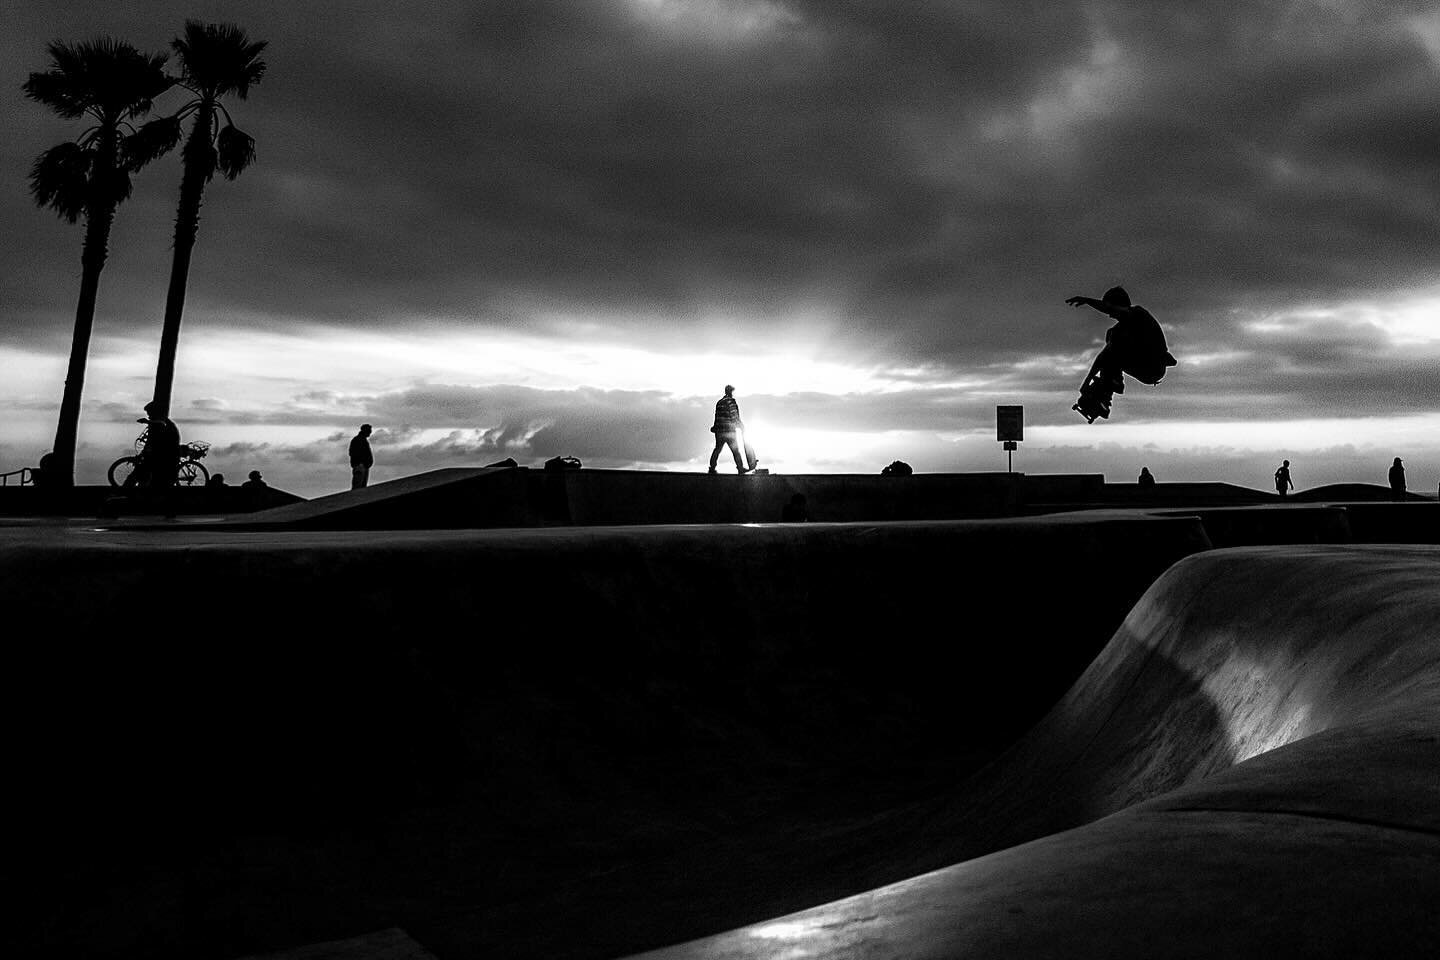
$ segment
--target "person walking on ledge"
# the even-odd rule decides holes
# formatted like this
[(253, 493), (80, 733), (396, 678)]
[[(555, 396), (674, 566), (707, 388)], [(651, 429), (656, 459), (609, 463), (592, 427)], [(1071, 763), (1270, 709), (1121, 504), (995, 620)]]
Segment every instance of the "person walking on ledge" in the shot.
[(1388, 480), (1391, 491), (1391, 500), (1402, 501), (1406, 500), (1406, 488), (1405, 473), (1402, 459), (1396, 456), (1388, 472)]
[(371, 425), (367, 423), (361, 425), (357, 434), (349, 443), (349, 457), (352, 473), (352, 489), (367, 488), (369, 471), (373, 465), (373, 456), (368, 439), (372, 431)]
[(1274, 477), (1276, 490), (1279, 496), (1283, 498), (1287, 496), (1287, 492), (1294, 487), (1290, 475), (1288, 459), (1283, 461), (1281, 467), (1276, 470)]
[(714, 425), (710, 428), (715, 437), (715, 443), (710, 459), (708, 473), (715, 474), (719, 455), (727, 444), (732, 452), (738, 474), (745, 474), (754, 468), (754, 462), (747, 466), (742, 457), (740, 435), (744, 428), (737, 401), (733, 398), (734, 385), (725, 385), (724, 396), (716, 403)]

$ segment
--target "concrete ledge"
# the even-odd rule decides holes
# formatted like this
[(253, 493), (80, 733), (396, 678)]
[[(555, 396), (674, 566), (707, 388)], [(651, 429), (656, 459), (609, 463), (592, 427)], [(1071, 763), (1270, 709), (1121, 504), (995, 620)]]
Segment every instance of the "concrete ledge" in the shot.
[(1090, 502), (1100, 497), (1104, 478), (1098, 475), (928, 474), (897, 477), (874, 475), (749, 475), (582, 469), (550, 472), (519, 467), (449, 468), (317, 498), (304, 504), (238, 518), (226, 526), (250, 529), (443, 529), (650, 524), (771, 523), (780, 521), (792, 495), (804, 495), (810, 520), (821, 522), (869, 522), (1007, 517), (1022, 513), (1027, 502)]
[(250, 512), (300, 502), (302, 498), (270, 486), (255, 493), (237, 486), (215, 487), (175, 487), (164, 497), (147, 490), (125, 490), (109, 486), (89, 485), (57, 490), (32, 487), (0, 487), (0, 517), (109, 517), (172, 512), (178, 515), (224, 515)]
[(1309, 506), (1275, 504), (1267, 506), (1187, 509), (1163, 514), (1172, 516), (1193, 515), (1200, 519), (1212, 543), (1217, 547), (1287, 544), (1350, 543), (1353, 538), (1345, 508), (1329, 504)]

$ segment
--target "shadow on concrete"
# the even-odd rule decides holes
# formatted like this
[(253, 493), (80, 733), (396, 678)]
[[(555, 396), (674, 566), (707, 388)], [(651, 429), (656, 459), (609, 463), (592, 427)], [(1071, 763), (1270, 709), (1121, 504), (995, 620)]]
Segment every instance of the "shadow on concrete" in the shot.
[(10, 651), (15, 691), (3, 704), (12, 799), (11, 868), (28, 879), (17, 944), (30, 954), (234, 956), (398, 925), (439, 956), (601, 957), (677, 941), (885, 881), (914, 861), (893, 857), (900, 842), (929, 843), (916, 801), (952, 786), (1012, 741), (1070, 686), (1148, 585), (1175, 560), (1209, 546), (1194, 520), (1116, 519), (343, 534), (16, 533), (0, 544), (0, 570), (15, 620), (45, 626)]

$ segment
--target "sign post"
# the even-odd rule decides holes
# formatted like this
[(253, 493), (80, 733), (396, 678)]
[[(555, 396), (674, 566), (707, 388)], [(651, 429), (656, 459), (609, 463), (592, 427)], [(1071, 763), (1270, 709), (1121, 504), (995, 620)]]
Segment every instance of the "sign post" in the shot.
[(1003, 448), (1007, 454), (1007, 472), (1013, 473), (1013, 452), (1018, 449), (1018, 442), (1023, 441), (1023, 405), (997, 405), (997, 440), (1003, 441)]

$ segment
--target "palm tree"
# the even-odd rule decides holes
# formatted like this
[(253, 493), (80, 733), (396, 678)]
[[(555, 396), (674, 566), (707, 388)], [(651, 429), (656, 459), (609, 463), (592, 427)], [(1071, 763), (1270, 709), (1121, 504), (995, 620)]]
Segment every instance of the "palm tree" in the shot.
[(191, 259), (204, 191), (217, 169), (232, 181), (255, 160), (254, 139), (236, 128), (221, 99), (232, 94), (245, 100), (252, 85), (261, 81), (267, 65), (259, 57), (267, 43), (251, 42), (243, 30), (232, 24), (205, 24), (192, 20), (185, 23), (184, 35), (171, 41), (182, 70), (177, 82), (194, 96), (170, 120), (177, 136), (182, 120), (193, 117), (193, 125), (182, 152), (183, 171), (175, 226), (172, 268), (168, 287), (153, 402), (160, 407), (159, 415), (168, 416), (172, 391), (177, 347)]
[(69, 45), (57, 41), (48, 46), (51, 69), (31, 74), (23, 87), (26, 96), (48, 107), (65, 119), (88, 119), (94, 123), (77, 138), (48, 149), (37, 157), (29, 176), (32, 195), (39, 206), (52, 208), (70, 224), (85, 218), (81, 287), (53, 452), (53, 478), (58, 485), (72, 486), (81, 401), (100, 275), (107, 259), (109, 235), (117, 206), (131, 195), (131, 175), (163, 149), (151, 129), (136, 130), (131, 123), (148, 112), (154, 99), (174, 82), (162, 72), (167, 56), (143, 54), (128, 43), (103, 38)]

